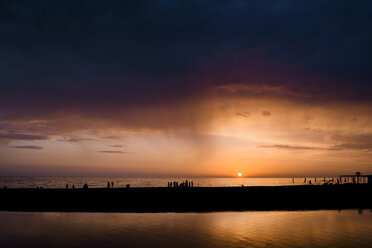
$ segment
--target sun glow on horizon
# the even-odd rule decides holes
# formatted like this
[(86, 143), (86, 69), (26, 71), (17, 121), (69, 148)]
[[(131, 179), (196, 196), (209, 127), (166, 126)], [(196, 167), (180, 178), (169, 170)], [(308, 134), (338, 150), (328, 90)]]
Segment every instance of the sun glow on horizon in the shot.
[(243, 174), (240, 172), (236, 174), (240, 177), (242, 177)]

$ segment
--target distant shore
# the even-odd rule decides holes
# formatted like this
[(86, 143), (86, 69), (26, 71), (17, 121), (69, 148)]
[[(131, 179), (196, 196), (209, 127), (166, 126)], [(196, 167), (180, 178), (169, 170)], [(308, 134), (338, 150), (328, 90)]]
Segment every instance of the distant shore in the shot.
[(314, 185), (292, 186), (273, 186), (231, 187), (196, 187), (174, 188), (163, 187), (153, 188), (111, 188), (65, 189), (0, 189), (0, 211), (36, 211), (40, 212), (49, 211), (74, 212), (198, 212), (221, 211), (268, 210), (307, 210), (330, 209), (372, 209), (372, 184), (344, 184), (342, 185)]

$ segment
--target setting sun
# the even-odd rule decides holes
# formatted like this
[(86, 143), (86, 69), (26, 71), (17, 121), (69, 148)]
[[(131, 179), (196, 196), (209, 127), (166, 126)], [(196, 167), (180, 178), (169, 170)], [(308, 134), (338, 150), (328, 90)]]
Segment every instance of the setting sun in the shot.
[(236, 174), (239, 176), (240, 178), (243, 174), (240, 172)]

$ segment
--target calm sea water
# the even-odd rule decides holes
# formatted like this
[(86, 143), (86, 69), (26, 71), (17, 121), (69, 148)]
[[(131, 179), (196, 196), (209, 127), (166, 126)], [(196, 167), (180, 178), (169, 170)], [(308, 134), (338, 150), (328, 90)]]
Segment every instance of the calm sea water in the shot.
[[(42, 186), (45, 188), (64, 188), (68, 183), (70, 186), (75, 185), (75, 187), (82, 187), (84, 183), (87, 183), (89, 187), (93, 188), (102, 187), (106, 187), (107, 181), (113, 181), (115, 187), (125, 187), (126, 184), (130, 184), (133, 187), (166, 187), (168, 182), (173, 181), (180, 181), (188, 180), (194, 182), (194, 186), (209, 187), (238, 186), (244, 185), (247, 186), (269, 186), (292, 185), (300, 185), (304, 184), (304, 178), (295, 178), (293, 183), (292, 178), (199, 178), (134, 178), (112, 177), (0, 177), (0, 186), (2, 189), (5, 185), (9, 188), (33, 188)], [(310, 179), (315, 184), (315, 178), (307, 178), (307, 183)], [(322, 178), (317, 178), (317, 183), (321, 183)]]
[(52, 247), (56, 248), (89, 247), (182, 247), (302, 247), (372, 247), (372, 210), (346, 210), (344, 211), (313, 211), (231, 212), (199, 213), (133, 213), (62, 213), (0, 212), (0, 248), (21, 247)]

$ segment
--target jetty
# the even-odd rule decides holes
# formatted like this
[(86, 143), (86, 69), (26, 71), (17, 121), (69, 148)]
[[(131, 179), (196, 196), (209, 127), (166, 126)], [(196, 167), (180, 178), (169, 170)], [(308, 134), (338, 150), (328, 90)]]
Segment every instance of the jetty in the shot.
[(45, 189), (34, 189), (26, 188), (22, 189), (8, 188), (0, 189), (0, 211), (40, 211), (85, 212), (198, 212), (223, 211), (270, 210), (306, 210), (329, 209), (372, 209), (372, 184), (356, 184), (320, 185), (280, 186), (222, 187), (164, 187), (134, 188), (130, 187), (120, 188), (87, 188)]

